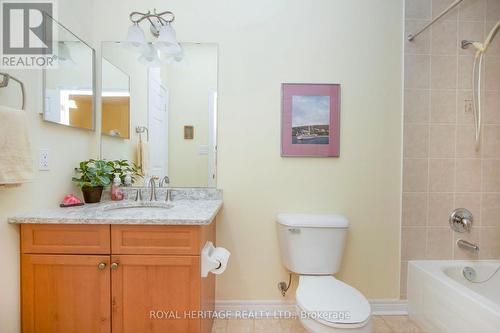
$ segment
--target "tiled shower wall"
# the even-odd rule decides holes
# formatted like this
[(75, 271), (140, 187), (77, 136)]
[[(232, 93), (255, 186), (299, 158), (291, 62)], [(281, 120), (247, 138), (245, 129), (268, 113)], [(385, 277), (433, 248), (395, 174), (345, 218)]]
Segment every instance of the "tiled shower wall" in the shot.
[[(486, 55), (483, 75), (484, 95), (482, 146), (478, 152), (474, 147), (474, 131), (471, 99), (473, 48), (464, 50), (459, 47), (462, 39), (483, 41), (486, 35), (500, 18), (500, 0), (464, 0), (464, 2), (412, 42), (405, 41), (404, 144), (402, 240), (401, 251), (401, 297), (406, 298), (406, 273), (408, 260), (419, 259), (429, 259), (500, 258), (500, 33)], [(442, 11), (453, 0), (406, 0), (405, 19), (406, 35), (417, 30)], [(448, 224), (448, 217), (452, 210), (459, 207), (468, 208), (474, 214), (474, 225), (470, 234), (457, 234), (452, 232)], [(471, 255), (458, 248), (455, 243), (460, 237), (480, 245), (479, 256)]]

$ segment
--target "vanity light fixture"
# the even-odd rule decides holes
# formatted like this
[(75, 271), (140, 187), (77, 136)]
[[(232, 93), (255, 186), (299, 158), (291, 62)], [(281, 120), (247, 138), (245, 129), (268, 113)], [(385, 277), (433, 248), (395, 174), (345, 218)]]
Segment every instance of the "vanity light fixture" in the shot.
[(127, 35), (126, 44), (125, 42), (126, 47), (132, 49), (140, 51), (144, 48), (147, 43), (146, 38), (144, 32), (139, 26), (136, 22), (133, 25), (129, 27)]
[(78, 107), (75, 100), (73, 99), (69, 99), (68, 102), (68, 108), (71, 109), (78, 109)]
[(145, 45), (146, 49), (141, 55), (138, 60), (141, 63), (151, 67), (156, 67), (160, 66), (160, 61), (159, 57), (158, 52), (152, 45), (148, 44)]
[(132, 12), (129, 16), (130, 20), (133, 24), (128, 31), (126, 44), (129, 48), (138, 50), (142, 55), (141, 57), (142, 61), (151, 56), (151, 47), (147, 47), (148, 44), (144, 32), (139, 25), (143, 20), (148, 20), (150, 24), (150, 31), (152, 35), (158, 38), (153, 44), (155, 49), (169, 56), (174, 56), (182, 54), (182, 49), (177, 39), (175, 30), (172, 26), (172, 22), (175, 20), (175, 16), (171, 11), (157, 12), (155, 8), (153, 12), (149, 11), (145, 13), (137, 12)]
[(161, 27), (159, 33), (158, 40), (154, 44), (156, 48), (162, 52), (170, 55), (174, 55), (183, 52), (178, 42), (176, 37), (176, 33), (174, 29), (169, 22), (167, 24)]
[(70, 68), (76, 66), (76, 62), (72, 59), (69, 47), (68, 48), (67, 42), (62, 41), (58, 43), (58, 52), (57, 59), (59, 64), (63, 67)]

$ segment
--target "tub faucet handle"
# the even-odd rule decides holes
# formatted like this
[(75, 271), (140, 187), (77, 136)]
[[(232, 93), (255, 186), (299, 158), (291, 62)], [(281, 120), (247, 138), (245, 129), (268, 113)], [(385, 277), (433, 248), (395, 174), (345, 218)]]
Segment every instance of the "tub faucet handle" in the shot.
[(454, 210), (451, 214), (449, 218), (449, 223), (451, 228), (455, 231), (461, 233), (470, 232), (473, 222), (473, 217), (471, 212), (463, 208), (459, 208)]

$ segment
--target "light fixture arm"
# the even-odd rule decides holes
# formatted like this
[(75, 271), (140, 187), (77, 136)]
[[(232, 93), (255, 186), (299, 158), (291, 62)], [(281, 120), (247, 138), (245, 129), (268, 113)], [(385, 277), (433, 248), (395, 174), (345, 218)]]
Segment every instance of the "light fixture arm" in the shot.
[[(166, 11), (158, 13), (155, 8), (153, 12), (149, 11), (147, 13), (143, 13), (135, 11), (130, 13), (129, 17), (131, 22), (135, 24), (139, 24), (141, 22), (146, 19), (150, 21), (151, 25), (153, 23), (150, 18), (156, 18), (162, 25), (172, 23), (175, 19), (175, 15), (170, 11)], [(169, 16), (167, 18), (163, 17), (165, 16)]]

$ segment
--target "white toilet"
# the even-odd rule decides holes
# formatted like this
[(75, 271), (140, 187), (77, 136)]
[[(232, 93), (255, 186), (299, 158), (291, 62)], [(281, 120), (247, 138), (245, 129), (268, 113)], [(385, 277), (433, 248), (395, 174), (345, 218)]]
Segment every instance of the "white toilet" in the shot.
[(331, 275), (338, 272), (343, 253), (349, 221), (342, 215), (296, 214), (278, 214), (278, 234), (282, 259), (287, 269), (300, 275), (298, 288), (296, 293), (297, 313), (302, 324), (309, 333), (372, 333), (371, 309), (367, 300), (359, 291)]

